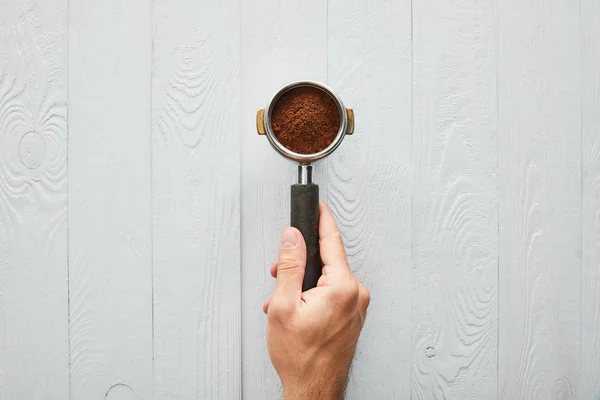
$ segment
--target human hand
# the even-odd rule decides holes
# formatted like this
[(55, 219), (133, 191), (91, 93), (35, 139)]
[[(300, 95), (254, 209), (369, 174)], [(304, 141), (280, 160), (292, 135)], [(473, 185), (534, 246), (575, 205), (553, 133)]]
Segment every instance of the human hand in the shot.
[(306, 399), (342, 399), (347, 379), (358, 339), (365, 319), (370, 297), (369, 292), (350, 270), (341, 236), (331, 212), (325, 203), (320, 202), (319, 215), (320, 253), (324, 267), (316, 288), (301, 292), (306, 260), (306, 245), (301, 233), (295, 228), (286, 228), (282, 234), (278, 261), (271, 266), (271, 275), (277, 279), (272, 296), (263, 304), (263, 311), (268, 315), (267, 342), (270, 358), (281, 380), (285, 400)]

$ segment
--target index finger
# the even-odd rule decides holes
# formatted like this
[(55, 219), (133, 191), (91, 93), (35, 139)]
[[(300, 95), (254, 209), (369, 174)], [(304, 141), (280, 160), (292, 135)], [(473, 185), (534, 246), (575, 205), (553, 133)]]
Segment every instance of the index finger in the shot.
[(319, 201), (319, 224), (320, 252), (322, 261), (324, 266), (328, 266), (334, 269), (341, 268), (349, 269), (347, 258), (341, 234), (338, 228), (332, 213), (328, 206), (323, 201)]

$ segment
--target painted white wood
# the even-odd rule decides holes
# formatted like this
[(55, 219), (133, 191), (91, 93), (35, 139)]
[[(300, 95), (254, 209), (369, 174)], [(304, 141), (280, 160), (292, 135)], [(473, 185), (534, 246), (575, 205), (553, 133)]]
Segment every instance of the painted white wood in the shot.
[(344, 238), (351, 268), (372, 293), (372, 300), (357, 352), (347, 391), (348, 399), (410, 399), (411, 385), (411, 288), (412, 274), (411, 251), (411, 198), (412, 194), (411, 145), (411, 1), (395, 0), (370, 3), (358, 0), (329, 0), (328, 71), (329, 83), (341, 96), (348, 106), (356, 109), (356, 133), (345, 138), (341, 146), (328, 159), (328, 200)]
[(582, 98), (582, 199), (582, 269), (581, 292), (581, 340), (579, 358), (579, 379), (578, 398), (583, 399), (600, 399), (600, 393), (600, 2), (593, 0), (581, 0), (582, 63), (581, 92)]
[[(289, 191), (296, 178), (296, 165), (283, 159), (268, 143), (266, 137), (257, 135), (255, 128), (256, 109), (265, 105), (272, 95), (282, 86), (292, 81), (307, 79), (325, 81), (327, 69), (327, 2), (323, 0), (260, 0), (242, 2), (241, 56), (242, 60), (241, 157), (242, 241), (242, 339), (243, 397), (249, 399), (275, 399), (280, 397), (279, 380), (270, 363), (265, 342), (266, 318), (262, 311), (261, 305), (272, 292), (273, 280), (269, 274), (269, 268), (276, 258), (281, 230), (290, 223)], [(326, 184), (323, 163), (315, 165), (316, 172), (315, 183), (319, 184), (321, 197), (326, 199)]]
[(154, 375), (155, 399), (235, 399), (241, 397), (240, 229), (240, 78), (240, 34), (239, 1), (176, 1), (156, 0), (153, 13), (154, 41), (152, 92), (153, 128), (153, 197), (154, 323)]
[(0, 399), (64, 399), (68, 397), (68, 287), (67, 236), (67, 134), (66, 79), (67, 3), (63, 0), (21, 2), (0, 2)]
[(151, 3), (144, 0), (74, 0), (69, 3), (69, 228), (71, 399), (151, 399), (153, 395), (152, 344), (152, 272), (151, 165)]
[(563, 399), (586, 398), (577, 396), (579, 342), (580, 338), (581, 240), (581, 70), (579, 3), (567, 0), (512, 0), (499, 3), (499, 160), (500, 220), (498, 398), (503, 399)]
[(498, 199), (496, 67), (496, 18), (495, 1), (429, 1), (413, 3), (413, 160), (414, 172), (413, 219), (413, 254), (414, 272), (412, 296), (412, 347), (413, 399), (496, 399), (497, 318), (498, 286)]

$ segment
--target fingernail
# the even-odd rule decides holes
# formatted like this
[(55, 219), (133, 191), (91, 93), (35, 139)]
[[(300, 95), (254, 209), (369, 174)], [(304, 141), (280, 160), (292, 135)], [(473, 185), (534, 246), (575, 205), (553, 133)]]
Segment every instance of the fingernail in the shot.
[(281, 237), (280, 244), (282, 248), (290, 248), (295, 247), (298, 243), (297, 231), (292, 228), (286, 228), (283, 232)]

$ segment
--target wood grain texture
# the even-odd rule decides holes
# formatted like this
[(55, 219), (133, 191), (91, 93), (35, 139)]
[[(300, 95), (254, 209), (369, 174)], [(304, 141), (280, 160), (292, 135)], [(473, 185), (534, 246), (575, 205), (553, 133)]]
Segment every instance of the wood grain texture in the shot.
[(69, 212), (70, 329), (71, 399), (151, 399), (153, 395), (152, 339), (151, 110), (151, 4), (144, 0), (111, 0), (105, 1), (73, 0), (69, 7)]
[[(274, 281), (269, 274), (269, 268), (276, 258), (281, 230), (290, 223), (290, 186), (296, 180), (296, 165), (283, 159), (269, 144), (265, 136), (258, 136), (255, 130), (255, 117), (258, 107), (264, 107), (273, 94), (282, 86), (292, 81), (308, 79), (325, 81), (327, 73), (327, 0), (260, 0), (252, 2), (242, 2), (241, 56), (242, 60), (242, 107), (241, 111), (242, 135), (241, 193), (242, 203), (242, 341), (243, 397), (249, 399), (274, 399), (280, 397), (279, 380), (269, 360), (265, 342), (266, 322), (261, 306), (272, 291)], [(324, 162), (316, 164), (314, 181), (319, 184), (321, 198), (327, 198)]]
[(412, 268), (411, 257), (411, 204), (412, 188), (411, 150), (411, 3), (406, 0), (389, 0), (372, 3), (355, 0), (329, 0), (328, 67), (329, 83), (341, 96), (347, 106), (356, 108), (356, 133), (346, 138), (338, 150), (328, 158), (328, 200), (344, 238), (351, 268), (372, 293), (368, 317), (361, 336), (347, 392), (348, 399), (410, 399), (411, 325), (410, 321)]
[(413, 207), (413, 254), (414, 272), (412, 310), (412, 352), (412, 399), (494, 399), (496, 390), (498, 263), (498, 191), (496, 69), (496, 16), (495, 1), (429, 1), (413, 3), (413, 119), (413, 164), (415, 169)]
[(582, 199), (582, 269), (581, 292), (581, 334), (578, 395), (580, 399), (600, 399), (600, 2), (593, 0), (581, 0), (582, 62), (581, 92), (582, 98)]
[(499, 98), (500, 212), (499, 325), (498, 398), (505, 399), (577, 399), (581, 272), (581, 83), (580, 79), (581, 59), (580, 46), (579, 3), (566, 0), (511, 0), (499, 3)]
[(67, 229), (67, 123), (66, 100), (66, 0), (50, 1), (0, 2), (0, 399), (64, 399), (68, 397), (68, 310)]
[(153, 85), (153, 163), (153, 215), (155, 375), (155, 399), (235, 399), (241, 397), (240, 228), (240, 126), (239, 121), (240, 75), (240, 34), (239, 1), (181, 1), (159, 0), (154, 2), (153, 23), (154, 28)]

